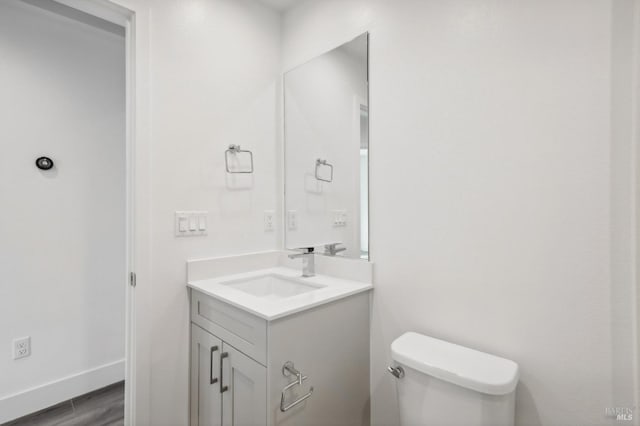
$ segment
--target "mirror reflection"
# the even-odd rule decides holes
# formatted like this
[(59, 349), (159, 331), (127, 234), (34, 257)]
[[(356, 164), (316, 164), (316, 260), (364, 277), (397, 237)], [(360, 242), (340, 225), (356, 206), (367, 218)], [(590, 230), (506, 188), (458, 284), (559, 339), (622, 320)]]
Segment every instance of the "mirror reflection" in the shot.
[(368, 35), (366, 33), (286, 73), (284, 77), (285, 159), (286, 249), (315, 248), (315, 253), (335, 256), (369, 259), (368, 226), (368, 167), (369, 145), (368, 62)]

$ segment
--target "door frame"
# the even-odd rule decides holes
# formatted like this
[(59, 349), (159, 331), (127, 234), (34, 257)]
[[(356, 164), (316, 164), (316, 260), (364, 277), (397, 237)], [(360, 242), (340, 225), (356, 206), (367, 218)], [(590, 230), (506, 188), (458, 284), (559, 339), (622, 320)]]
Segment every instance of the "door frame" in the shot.
[(125, 352), (125, 425), (149, 424), (150, 411), (151, 319), (151, 245), (150, 241), (151, 227), (151, 178), (150, 120), (149, 55), (149, 9), (139, 0), (53, 0), (59, 3), (118, 25), (125, 27), (126, 71), (126, 274), (122, 279), (126, 289)]

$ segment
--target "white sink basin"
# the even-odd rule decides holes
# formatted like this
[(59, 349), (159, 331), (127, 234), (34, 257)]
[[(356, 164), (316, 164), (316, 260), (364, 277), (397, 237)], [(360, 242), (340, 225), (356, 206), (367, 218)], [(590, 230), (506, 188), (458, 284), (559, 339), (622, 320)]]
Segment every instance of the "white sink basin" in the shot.
[(306, 283), (293, 278), (275, 274), (274, 273), (254, 277), (221, 282), (221, 284), (263, 299), (272, 300), (279, 300), (320, 289), (326, 286), (315, 284)]
[(282, 267), (274, 267), (265, 269), (201, 280), (189, 281), (188, 286), (197, 291), (222, 301), (266, 320), (270, 321), (326, 303), (372, 289), (372, 284), (322, 275), (318, 275), (308, 278), (301, 278), (299, 270)]

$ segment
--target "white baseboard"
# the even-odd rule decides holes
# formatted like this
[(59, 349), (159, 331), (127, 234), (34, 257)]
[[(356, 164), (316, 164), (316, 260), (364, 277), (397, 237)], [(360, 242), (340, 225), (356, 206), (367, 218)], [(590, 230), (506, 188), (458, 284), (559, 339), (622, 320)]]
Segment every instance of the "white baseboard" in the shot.
[(0, 399), (0, 424), (7, 422), (73, 398), (123, 380), (125, 376), (125, 363), (123, 359), (115, 362), (104, 365), (29, 389), (4, 397)]

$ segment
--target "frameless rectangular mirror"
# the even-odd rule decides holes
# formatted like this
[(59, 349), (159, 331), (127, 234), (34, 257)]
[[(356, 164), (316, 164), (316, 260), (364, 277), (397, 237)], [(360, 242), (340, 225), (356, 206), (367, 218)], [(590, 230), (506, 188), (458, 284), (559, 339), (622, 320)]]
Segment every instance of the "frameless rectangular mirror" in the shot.
[(368, 56), (368, 34), (366, 33), (284, 74), (285, 196), (285, 240), (287, 249), (314, 247), (315, 253), (369, 259), (368, 224), (368, 169), (369, 147)]

